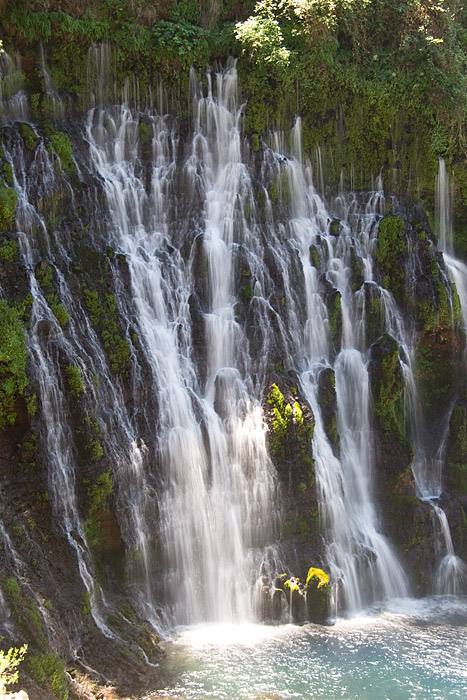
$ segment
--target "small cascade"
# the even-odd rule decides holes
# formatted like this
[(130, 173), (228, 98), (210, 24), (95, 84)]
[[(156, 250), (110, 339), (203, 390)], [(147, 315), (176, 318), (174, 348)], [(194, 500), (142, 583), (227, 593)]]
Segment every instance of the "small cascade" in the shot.
[[(298, 247), (305, 282), (306, 318), (304, 325), (297, 321), (300, 317), (297, 309), (292, 333), (302, 358), (301, 385), (315, 416), (313, 448), (321, 514), (324, 522), (327, 557), (332, 580), (339, 583), (334, 589), (339, 599), (337, 606), (355, 610), (380, 597), (389, 598), (407, 595), (407, 587), (404, 573), (391, 546), (379, 529), (371, 485), (373, 452), (370, 425), (370, 396), (362, 312), (361, 294), (351, 286), (352, 260), (358, 256), (367, 281), (372, 281), (371, 236), (381, 199), (376, 195), (370, 199), (365, 210), (357, 203), (342, 196), (336, 204), (342, 217), (338, 230), (330, 230), (330, 216), (323, 201), (313, 187), (310, 169), (294, 158), (285, 162), (291, 199), (290, 232)], [(333, 370), (337, 398), (339, 455), (333, 449), (324, 429), (318, 395), (319, 375), (327, 367)], [(339, 334), (323, 300), (322, 282), (310, 255), (310, 247), (316, 247), (319, 259), (324, 261), (327, 283), (332, 285), (334, 298), (339, 300), (342, 327)], [(298, 137), (294, 132), (294, 153), (300, 153), (297, 143)], [(360, 234), (352, 228), (357, 222)]]
[(41, 71), (43, 79), (45, 96), (42, 105), (42, 109), (47, 110), (53, 118), (54, 122), (60, 121), (64, 119), (66, 108), (66, 103), (55, 88), (52, 80), (47, 68), (45, 59), (43, 46), (41, 46)]
[(446, 514), (443, 509), (433, 503), (433, 509), (437, 517), (441, 536), (440, 539), (440, 560), (436, 577), (436, 585), (435, 592), (444, 595), (464, 595), (467, 589), (467, 564), (454, 553), (454, 547), (452, 542), (451, 531)]
[(0, 114), (2, 122), (19, 120), (24, 121), (28, 120), (29, 111), (27, 94), (24, 88), (24, 77), (18, 59), (14, 60), (4, 51), (0, 53)]
[(435, 216), (437, 228), (438, 240), (438, 246), (440, 250), (449, 255), (453, 254), (452, 208), (453, 204), (453, 192), (450, 183), (444, 158), (440, 157), (436, 179), (435, 188)]
[[(173, 230), (167, 216), (170, 206), (169, 193), (174, 189), (176, 142), (169, 121), (155, 114), (146, 115), (152, 130), (153, 168), (148, 189), (139, 178), (138, 116), (125, 106), (119, 111), (90, 110), (87, 133), (96, 169), (103, 181), (113, 223), (109, 242), (127, 256), (139, 338), (150, 370), (159, 419), (153, 428), (158, 437), (158, 460), (162, 466), (158, 490), (160, 528), (167, 573), (165, 585), (174, 623), (251, 619), (253, 613), (250, 593), (252, 572), (258, 571), (263, 557), (257, 548), (270, 540), (273, 526), (273, 469), (267, 454), (259, 398), (252, 393), (251, 381), (245, 372), (247, 345), (241, 328), (235, 319), (232, 279), (232, 252), (242, 232), (241, 210), (236, 209), (248, 190), (247, 173), (240, 157), (239, 106), (236, 101), (236, 71), (233, 65), (224, 73), (217, 75), (205, 98), (198, 87), (195, 98), (195, 133), (185, 172), (188, 193), (206, 203), (199, 232), (208, 280), (201, 321), (206, 339), (204, 382), (195, 363), (190, 314), (195, 278), (176, 247), (180, 231)], [(137, 527), (148, 528), (143, 519)]]
[[(441, 156), (436, 179), (436, 205), (435, 210), (439, 244), (450, 278), (454, 283), (459, 297), (464, 325), (467, 329), (467, 265), (455, 257), (454, 250), (452, 220), (453, 188), (448, 175), (445, 161)], [(433, 503), (433, 508), (439, 524), (440, 538), (440, 562), (438, 567), (436, 588), (437, 592), (457, 595), (467, 591), (467, 565), (455, 554), (449, 524), (445, 513), (437, 504)], [(438, 476), (440, 487), (438, 497), (441, 493), (441, 468)]]
[[(59, 380), (59, 356), (62, 351), (73, 365), (80, 362), (78, 355), (64, 334), (53, 309), (54, 300), (49, 305), (33, 272), (39, 259), (37, 234), (39, 230), (46, 250), (50, 251), (51, 247), (46, 227), (39, 214), (28, 202), (28, 177), (24, 170), (14, 177), (14, 184), (20, 196), (16, 214), (19, 242), (22, 256), (29, 274), (30, 292), (33, 298), (30, 321), (30, 331), (28, 340), (32, 373), (38, 385), (39, 398), (44, 419), (44, 442), (48, 455), (48, 472), (49, 488), (56, 518), (77, 558), (80, 576), (92, 603), (92, 614), (97, 627), (108, 637), (114, 636), (105, 623), (100, 613), (100, 592), (94, 584), (95, 573), (87, 545), (82, 520), (78, 512), (75, 481), (76, 459), (72, 449), (73, 441), (69, 423), (66, 418), (68, 410), (63, 387)], [(55, 177), (52, 159), (47, 157), (43, 150), (42, 163), (51, 181)]]

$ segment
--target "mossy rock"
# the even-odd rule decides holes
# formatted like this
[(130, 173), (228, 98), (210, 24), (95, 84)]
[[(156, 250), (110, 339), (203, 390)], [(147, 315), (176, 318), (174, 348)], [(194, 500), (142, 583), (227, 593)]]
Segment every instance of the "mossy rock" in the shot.
[(335, 455), (339, 457), (339, 437), (338, 432), (337, 397), (335, 387), (335, 376), (333, 368), (326, 368), (319, 374), (318, 385), (318, 399), (321, 410), (324, 430)]
[(399, 303), (403, 302), (405, 297), (405, 260), (408, 253), (408, 244), (405, 227), (405, 223), (402, 217), (390, 214), (383, 217), (379, 225), (376, 252), (376, 258), (381, 271), (382, 283), (383, 287), (390, 290)]
[(404, 430), (403, 385), (403, 378), (399, 358), (399, 347), (396, 340), (386, 333), (377, 340), (371, 347), (371, 386), (375, 410), (380, 426), (385, 433), (394, 433), (398, 436), (402, 435)]
[(284, 592), (289, 608), (289, 614), (293, 622), (298, 623), (302, 622), (305, 617), (305, 602), (304, 587), (298, 578), (292, 577), (284, 582)]
[(429, 423), (434, 423), (443, 418), (450, 403), (453, 399), (458, 388), (458, 378), (461, 370), (463, 343), (461, 338), (453, 328), (443, 328), (421, 334), (416, 353), (416, 361), (415, 365), (416, 379), (423, 410)]
[(446, 463), (446, 476), (459, 495), (463, 496), (467, 495), (467, 408), (463, 405), (457, 405), (453, 407), (450, 419)]
[(308, 572), (305, 588), (307, 614), (309, 621), (317, 623), (323, 623), (329, 617), (330, 609), (331, 588), (328, 574), (322, 569), (311, 567)]
[(16, 206), (18, 201), (18, 192), (12, 188), (4, 186), (0, 183), (0, 234), (3, 234), (12, 229), (14, 223)]
[(332, 289), (326, 296), (326, 303), (328, 311), (329, 327), (330, 335), (335, 348), (339, 348), (342, 336), (342, 320), (341, 297), (340, 292), (336, 289)]
[(365, 331), (367, 344), (370, 345), (376, 341), (384, 332), (385, 320), (385, 316), (381, 290), (379, 286), (372, 283), (365, 282), (364, 289), (365, 319), (366, 321)]
[(370, 352), (369, 374), (374, 408), (374, 436), (377, 460), (382, 478), (377, 481), (384, 497), (387, 482), (383, 475), (387, 477), (400, 474), (413, 462), (413, 447), (405, 435), (404, 394), (404, 386), (402, 372), (399, 360), (399, 349), (397, 341), (386, 333), (379, 338), (371, 347)]

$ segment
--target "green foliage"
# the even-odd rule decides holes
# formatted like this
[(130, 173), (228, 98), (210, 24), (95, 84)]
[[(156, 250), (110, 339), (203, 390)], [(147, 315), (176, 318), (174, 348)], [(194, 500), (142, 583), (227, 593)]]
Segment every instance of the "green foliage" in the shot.
[(339, 291), (335, 291), (328, 297), (328, 313), (330, 334), (333, 341), (336, 345), (339, 343), (339, 338), (341, 330), (342, 324), (341, 295)]
[(383, 431), (397, 435), (403, 434), (404, 429), (401, 405), (403, 386), (402, 373), (399, 358), (399, 348), (397, 342), (387, 334), (378, 340), (378, 347), (381, 351), (379, 359), (379, 365), (377, 377), (372, 384), (373, 395), (376, 413)]
[(18, 199), (18, 193), (10, 187), (6, 187), (0, 181), (0, 234), (4, 233), (12, 228), (15, 216), (15, 211)]
[(19, 601), (21, 597), (21, 591), (17, 579), (11, 577), (6, 579), (3, 588), (6, 595), (16, 602), (20, 602)]
[(68, 312), (63, 304), (59, 300), (56, 294), (50, 294), (45, 297), (47, 302), (49, 305), (51, 310), (60, 326), (63, 327), (67, 324), (70, 318)]
[[(270, 447), (272, 454), (283, 461), (287, 457), (291, 458), (294, 452), (298, 451), (300, 461), (306, 468), (314, 466), (311, 456), (311, 442), (314, 430), (314, 426), (312, 422), (304, 420), (302, 409), (297, 400), (290, 403), (286, 402), (284, 397), (278, 386), (274, 382), (267, 397), (268, 403), (272, 405), (273, 409), (272, 432), (270, 439)], [(310, 476), (310, 481), (314, 480)]]
[(70, 138), (67, 134), (54, 130), (49, 130), (50, 151), (51, 149), (59, 158), (61, 169), (67, 172), (74, 172), (76, 168), (72, 155), (72, 143)]
[(449, 429), (448, 451), (446, 463), (447, 471), (457, 492), (462, 495), (467, 495), (467, 409), (463, 406), (458, 405), (453, 408), (450, 420)]
[(97, 290), (90, 291), (86, 286), (83, 286), (83, 292), (86, 306), (92, 325), (98, 328), (104, 349), (106, 351), (111, 369), (118, 374), (123, 375), (128, 371), (129, 360), (130, 356), (130, 346), (127, 340), (121, 333), (116, 313), (116, 299), (114, 294), (107, 294), (103, 304)]
[(400, 216), (388, 215), (381, 220), (379, 226), (377, 247), (376, 250), (376, 257), (382, 271), (383, 277), (383, 286), (390, 289), (399, 301), (403, 299), (405, 284), (405, 277), (403, 256), (408, 252), (404, 221)]
[(42, 647), (46, 643), (43, 631), (42, 617), (34, 598), (24, 593), (19, 586), (17, 579), (10, 577), (4, 582), (3, 589), (10, 603), (16, 621), (20, 628), (33, 637), (38, 645)]
[(18, 245), (15, 240), (9, 239), (5, 239), (0, 245), (0, 260), (7, 262), (11, 262), (17, 257), (18, 253)]
[(455, 390), (455, 368), (449, 346), (434, 344), (432, 335), (427, 335), (417, 349), (416, 360), (416, 380), (424, 410), (429, 419), (435, 419), (445, 408), (452, 397)]
[(308, 588), (312, 583), (314, 587), (319, 588), (323, 588), (329, 586), (329, 576), (324, 570), (312, 567), (308, 571), (306, 582), (306, 588)]
[(152, 35), (155, 40), (159, 51), (163, 51), (169, 59), (177, 59), (181, 66), (187, 69), (191, 65), (198, 62), (203, 64), (207, 62), (210, 52), (207, 31), (186, 21), (180, 21), (176, 23), (160, 20), (154, 24), (152, 31)]
[(81, 612), (84, 618), (85, 617), (90, 615), (92, 610), (92, 606), (91, 593), (88, 591), (83, 591), (81, 601)]
[(27, 354), (24, 331), (20, 319), (20, 311), (15, 308), (10, 307), (4, 299), (0, 299), (0, 429), (4, 428), (9, 424), (13, 424), (17, 416), (15, 406), (18, 396), (23, 395), (28, 384), (28, 379), (26, 375), (26, 362)]
[(21, 648), (12, 647), (6, 653), (0, 650), (0, 693), (5, 692), (6, 685), (15, 684), (18, 680), (18, 667), (25, 657), (27, 651), (28, 645), (24, 644)]
[(108, 498), (113, 492), (114, 486), (110, 468), (107, 471), (100, 474), (95, 481), (88, 489), (88, 511), (86, 519), (84, 523), (84, 529), (88, 546), (93, 552), (94, 556), (98, 557), (99, 549), (102, 545), (103, 541), (103, 536), (102, 527), (99, 516), (106, 508)]
[(290, 50), (285, 47), (283, 35), (278, 21), (274, 15), (274, 4), (267, 0), (260, 0), (255, 7), (256, 14), (250, 17), (245, 21), (236, 25), (235, 35), (243, 50), (253, 62), (267, 71), (282, 73), (289, 64)]
[(33, 655), (29, 660), (28, 666), (31, 677), (35, 679), (38, 683), (51, 689), (55, 697), (59, 700), (67, 700), (68, 694), (65, 672), (65, 663), (56, 652)]
[(69, 391), (71, 396), (75, 398), (79, 398), (85, 389), (85, 385), (82, 374), (81, 370), (79, 367), (72, 365), (68, 365), (65, 370), (67, 378), (68, 386)]
[(28, 150), (34, 151), (36, 147), (39, 142), (39, 140), (36, 134), (30, 125), (22, 122), (21, 127), (21, 133), (24, 145)]

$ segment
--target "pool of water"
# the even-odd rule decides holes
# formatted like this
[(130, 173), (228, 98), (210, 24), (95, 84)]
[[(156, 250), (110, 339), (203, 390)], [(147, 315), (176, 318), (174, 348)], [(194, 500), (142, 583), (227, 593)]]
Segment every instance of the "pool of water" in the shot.
[(329, 626), (206, 625), (177, 631), (168, 647), (167, 670), (171, 679), (167, 687), (147, 697), (151, 700), (166, 698), (185, 700), (264, 700), (314, 699), (397, 700), (444, 700), (467, 697), (467, 598), (432, 597), (421, 600), (397, 600), (383, 607), (369, 609), (357, 617), (339, 619)]

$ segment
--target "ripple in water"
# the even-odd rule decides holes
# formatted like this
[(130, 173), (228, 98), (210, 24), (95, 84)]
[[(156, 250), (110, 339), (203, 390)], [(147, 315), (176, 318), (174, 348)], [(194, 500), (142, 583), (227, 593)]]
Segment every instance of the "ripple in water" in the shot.
[(171, 684), (146, 699), (167, 698), (181, 700), (313, 700), (317, 698), (355, 700), (444, 700), (467, 697), (467, 599), (446, 596), (419, 600), (397, 600), (383, 610), (375, 607), (358, 617), (337, 620), (334, 625), (326, 627), (314, 625), (269, 627), (257, 625), (199, 626), (180, 631), (169, 647), (167, 669), (173, 678)]

